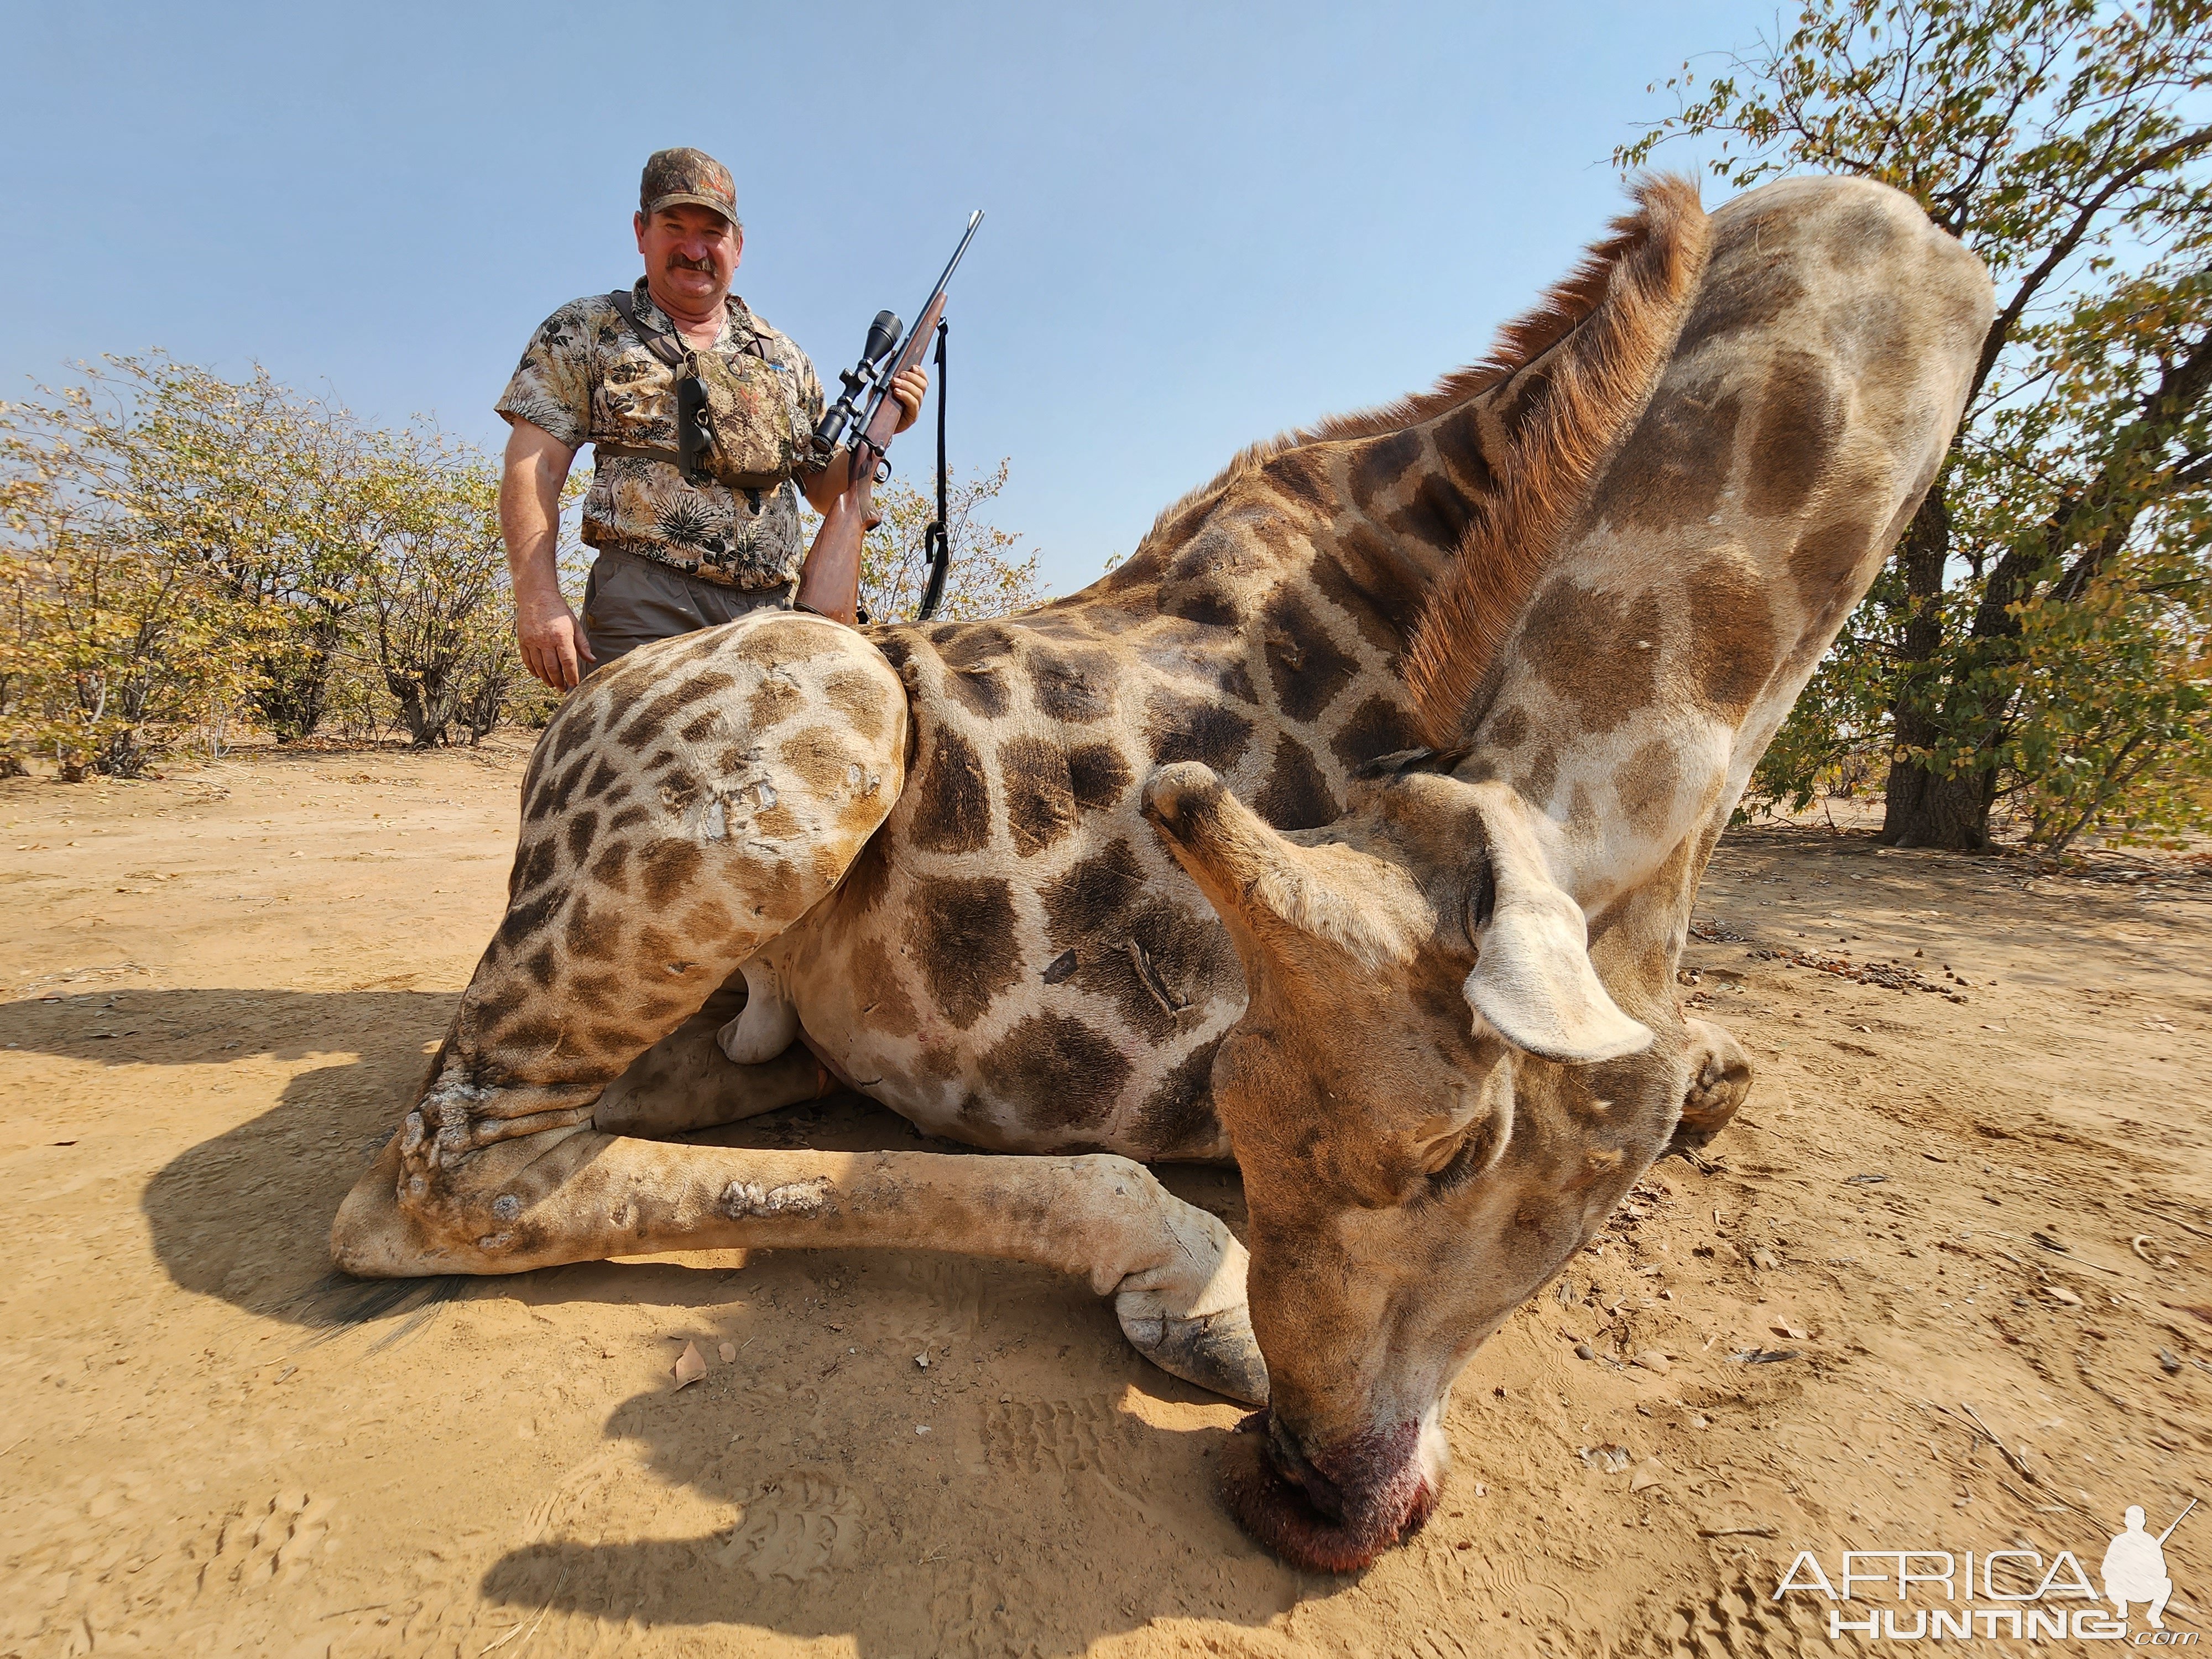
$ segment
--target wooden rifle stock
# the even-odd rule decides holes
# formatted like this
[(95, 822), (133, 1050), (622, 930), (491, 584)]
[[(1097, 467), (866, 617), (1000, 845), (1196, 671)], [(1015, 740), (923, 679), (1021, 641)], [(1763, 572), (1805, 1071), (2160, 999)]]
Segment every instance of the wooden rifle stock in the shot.
[(830, 507), (804, 563), (793, 605), (849, 626), (857, 626), (860, 568), (866, 535), (882, 518), (872, 501), (878, 468), (890, 443), (903, 406), (888, 391), (889, 381), (922, 362), (945, 310), (946, 298), (941, 286), (906, 339), (866, 426), (848, 449), (848, 485)]

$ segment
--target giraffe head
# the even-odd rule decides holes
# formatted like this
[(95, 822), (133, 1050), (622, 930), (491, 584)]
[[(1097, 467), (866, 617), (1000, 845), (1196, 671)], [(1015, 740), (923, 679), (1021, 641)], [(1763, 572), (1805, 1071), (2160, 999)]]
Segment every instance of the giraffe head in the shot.
[(1635, 1170), (1610, 1143), (1639, 1111), (1593, 1140), (1567, 1119), (1594, 1109), (1577, 1079), (1651, 1048), (1654, 1032), (1619, 1008), (1592, 968), (1582, 910), (1551, 878), (1528, 810), (1509, 787), (1412, 768), (1364, 786), (1344, 818), (1328, 830), (1279, 834), (1195, 762), (1164, 767), (1147, 781), (1144, 810), (1225, 921), (1246, 971), (1249, 1007), (1215, 1059), (1212, 1093), (1243, 1170), (1252, 1231), (1251, 1318), (1269, 1364), (1273, 1405), (1248, 1425), (1264, 1432), (1224, 1474), (1226, 1495), (1247, 1528), (1288, 1557), (1337, 1571), (1358, 1566), (1425, 1520), (1444, 1468), (1441, 1414), (1452, 1380), (1479, 1343), (1548, 1277)]

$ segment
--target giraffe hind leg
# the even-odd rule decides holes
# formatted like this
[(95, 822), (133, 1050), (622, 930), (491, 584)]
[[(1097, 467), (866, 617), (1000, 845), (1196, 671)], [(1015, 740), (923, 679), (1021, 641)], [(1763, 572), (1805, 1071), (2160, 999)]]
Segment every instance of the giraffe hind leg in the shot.
[[(506, 915), (465, 988), (451, 1030), (395, 1142), (396, 1172), (371, 1170), (334, 1223), (333, 1248), (342, 1263), (372, 1273), (512, 1271), (513, 1158), (556, 1170), (562, 1143), (590, 1128), (600, 1101), (636, 1063), (683, 1029), (749, 959), (830, 892), (880, 824), (904, 782), (905, 691), (887, 662), (856, 633), (804, 613), (771, 613), (642, 648), (574, 693), (542, 738), (524, 781), (523, 818)], [(688, 1109), (679, 1102), (654, 1110), (642, 1085), (681, 1073), (681, 1039), (606, 1105), (611, 1124), (670, 1132)], [(775, 1060), (735, 1103), (742, 1109), (792, 1088), (797, 1061)], [(688, 1110), (708, 1110), (696, 1090)]]

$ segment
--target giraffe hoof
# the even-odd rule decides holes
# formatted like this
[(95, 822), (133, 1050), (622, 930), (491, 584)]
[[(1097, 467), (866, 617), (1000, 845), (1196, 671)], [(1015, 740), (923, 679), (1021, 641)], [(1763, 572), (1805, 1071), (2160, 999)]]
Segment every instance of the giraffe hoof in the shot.
[(1241, 1304), (1212, 1313), (1183, 1318), (1148, 1308), (1117, 1316), (1128, 1341), (1149, 1360), (1167, 1373), (1233, 1400), (1255, 1406), (1266, 1405), (1270, 1394), (1267, 1366), (1250, 1323), (1247, 1305)]

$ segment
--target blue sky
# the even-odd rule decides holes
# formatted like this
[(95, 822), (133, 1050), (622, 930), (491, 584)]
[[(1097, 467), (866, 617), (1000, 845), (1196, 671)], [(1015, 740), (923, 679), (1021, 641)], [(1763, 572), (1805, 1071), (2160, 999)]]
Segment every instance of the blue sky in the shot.
[[(0, 3), (0, 201), (10, 234), (0, 241), (0, 397), (82, 358), (155, 347), (236, 375), (255, 362), (380, 422), (420, 413), (488, 446), (504, 439), (491, 408), (531, 329), (558, 304), (637, 274), (629, 222), (643, 156), (662, 144), (696, 143), (732, 166), (749, 235), (738, 289), (835, 376), (882, 306), (910, 318), (972, 206), (989, 214), (954, 289), (951, 427), (956, 465), (1013, 465), (996, 518), (1037, 546), (1054, 591), (1077, 588), (1243, 444), (1286, 426), (1401, 394), (1480, 353), (1494, 328), (1565, 270), (1620, 202), (1610, 149), (1672, 104), (1645, 88), (1692, 56), (1749, 44), (1775, 9), (1723, 0), (1635, 5), (582, 6), (556, 4), (125, 6)], [(929, 444), (920, 429), (893, 453), (907, 477), (927, 470)]]

